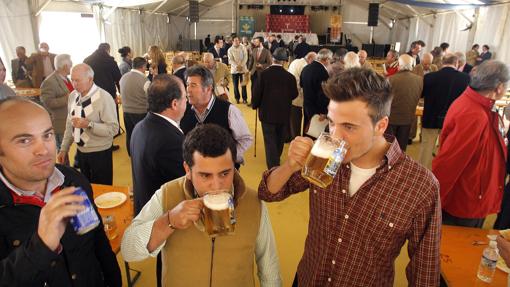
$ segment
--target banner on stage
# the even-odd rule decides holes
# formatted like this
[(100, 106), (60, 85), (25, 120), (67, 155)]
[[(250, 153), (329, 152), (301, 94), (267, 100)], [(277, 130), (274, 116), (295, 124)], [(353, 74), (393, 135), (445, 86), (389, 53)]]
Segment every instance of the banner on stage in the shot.
[(239, 36), (243, 36), (252, 37), (255, 31), (254, 30), (255, 21), (253, 17), (249, 16), (241, 16), (239, 22), (240, 31), (239, 32)]
[(340, 15), (333, 15), (331, 16), (330, 17), (330, 42), (340, 42), (341, 40), (341, 32), (342, 20), (342, 16)]

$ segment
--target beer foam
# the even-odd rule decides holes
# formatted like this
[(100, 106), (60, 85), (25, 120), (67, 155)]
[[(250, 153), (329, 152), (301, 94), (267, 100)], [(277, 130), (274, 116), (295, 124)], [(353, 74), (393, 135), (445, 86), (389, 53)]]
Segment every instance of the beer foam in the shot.
[(229, 208), (229, 199), (231, 198), (230, 194), (226, 193), (220, 193), (218, 194), (210, 194), (206, 195), (203, 199), (205, 207), (206, 206), (212, 210), (224, 210)]
[(322, 147), (318, 145), (314, 145), (311, 151), (311, 154), (317, 157), (325, 159), (328, 159), (334, 151), (335, 149), (335, 147), (331, 147), (330, 149)]

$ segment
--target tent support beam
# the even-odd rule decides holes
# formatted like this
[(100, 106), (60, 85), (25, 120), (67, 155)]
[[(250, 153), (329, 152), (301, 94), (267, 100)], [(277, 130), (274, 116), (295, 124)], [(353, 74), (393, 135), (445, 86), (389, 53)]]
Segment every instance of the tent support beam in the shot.
[(36, 17), (40, 15), (43, 10), (53, 1), (51, 0), (47, 0), (37, 11), (35, 14)]
[(152, 11), (151, 11), (149, 15), (152, 15), (158, 11), (162, 6), (168, 2), (168, 0), (164, 0)]

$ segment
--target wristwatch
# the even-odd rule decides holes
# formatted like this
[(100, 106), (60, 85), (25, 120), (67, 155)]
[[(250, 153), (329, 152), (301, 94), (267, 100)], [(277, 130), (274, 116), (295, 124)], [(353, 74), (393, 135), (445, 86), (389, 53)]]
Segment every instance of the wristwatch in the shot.
[(87, 128), (90, 129), (92, 129), (94, 125), (94, 122), (90, 121), (89, 122)]

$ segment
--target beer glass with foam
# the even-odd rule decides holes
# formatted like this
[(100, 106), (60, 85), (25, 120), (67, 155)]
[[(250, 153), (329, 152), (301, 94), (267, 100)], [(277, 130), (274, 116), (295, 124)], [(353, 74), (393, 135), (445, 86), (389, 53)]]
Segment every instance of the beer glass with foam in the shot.
[(213, 192), (205, 194), (203, 198), (204, 207), (202, 213), (202, 218), (204, 231), (211, 237), (215, 237), (221, 235), (232, 235), (234, 232), (236, 220), (235, 219), (233, 198), (229, 191), (220, 191), (218, 192)]
[(302, 170), (302, 176), (310, 182), (322, 188), (325, 188), (331, 184), (346, 154), (348, 148), (348, 144), (345, 141), (332, 138), (329, 133), (323, 132), (315, 142)]

